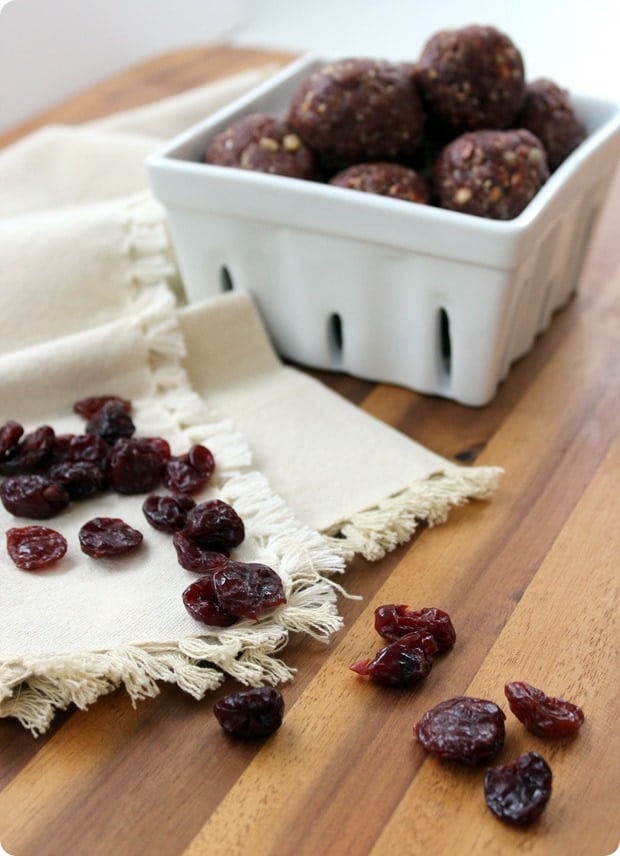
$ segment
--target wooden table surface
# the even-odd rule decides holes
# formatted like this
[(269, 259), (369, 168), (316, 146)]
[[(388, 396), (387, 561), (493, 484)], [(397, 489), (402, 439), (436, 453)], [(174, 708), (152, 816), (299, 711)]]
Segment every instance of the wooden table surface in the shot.
[[(451, 460), (499, 465), (507, 471), (496, 499), (488, 504), (474, 503), (453, 512), (447, 524), (426, 531), (376, 565), (356, 560), (345, 577), (348, 590), (364, 599), (340, 601), (346, 624), (327, 648), (305, 638), (291, 641), (286, 660), (299, 669), (295, 680), (282, 688), (286, 703), (285, 725), (263, 745), (238, 744), (224, 737), (211, 714), (211, 702), (231, 686), (199, 703), (172, 687), (134, 709), (122, 690), (103, 698), (86, 712), (71, 710), (59, 715), (47, 735), (36, 740), (13, 720), (0, 720), (0, 843), (14, 856), (108, 856), (228, 854), (498, 854), (523, 853), (601, 856), (614, 852), (620, 838), (618, 720), (617, 582), (620, 550), (618, 489), (620, 485), (620, 182), (614, 182), (576, 298), (556, 318), (530, 354), (514, 367), (491, 404), (478, 410), (398, 388), (320, 372), (313, 373), (364, 409)], [(500, 824), (484, 805), (481, 771), (456, 769), (427, 758), (412, 736), (412, 726), (425, 710), (451, 695), (472, 694), (503, 702), (504, 682), (521, 679), (580, 703), (587, 720), (574, 741), (551, 742), (529, 735), (509, 712), (503, 761), (529, 749), (541, 752), (554, 768), (554, 795), (535, 827), (522, 831)], [(218, 47), (174, 52), (124, 72), (0, 138), (3, 145), (45, 122), (82, 120), (155, 99), (271, 59), (286, 62), (286, 55)], [(350, 663), (378, 648), (371, 617), (377, 603), (394, 602), (440, 606), (451, 613), (459, 637), (455, 649), (438, 664), (421, 689), (396, 693), (370, 686), (347, 670)]]

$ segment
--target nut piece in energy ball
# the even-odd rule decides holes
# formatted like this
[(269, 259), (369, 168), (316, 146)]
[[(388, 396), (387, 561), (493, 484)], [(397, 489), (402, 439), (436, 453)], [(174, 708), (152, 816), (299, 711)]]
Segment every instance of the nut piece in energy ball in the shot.
[(521, 54), (510, 38), (493, 27), (473, 25), (458, 29), (443, 30), (432, 36), (425, 45), (414, 72), (414, 76), (420, 91), (431, 122), (451, 137), (469, 130), (491, 128), (504, 129), (513, 126), (515, 116), (522, 106), (524, 94), (524, 66)]
[(308, 180), (319, 180), (319, 170), (315, 155), (287, 123), (267, 114), (254, 113), (237, 121), (215, 137), (208, 147), (205, 156), (205, 162), (210, 164), (234, 167)]
[(493, 759), (503, 747), (505, 736), (505, 714), (493, 701), (473, 697), (461, 696), (444, 701), (425, 713), (421, 719), (414, 727), (414, 732), (424, 749), (441, 760), (454, 761), (473, 766), (484, 764)]
[(12, 528), (7, 531), (7, 550), (11, 558), (20, 569), (31, 571), (49, 567), (65, 555), (67, 548), (67, 542), (62, 534), (48, 527), (36, 525)]
[(450, 143), (441, 151), (435, 163), (435, 187), (440, 207), (491, 219), (508, 220), (519, 215), (548, 179), (549, 173), (544, 148), (538, 139), (527, 130), (489, 131), (467, 132)]
[(214, 714), (219, 723), (227, 733), (237, 738), (246, 739), (254, 739), (267, 737), (277, 731), (283, 721), (284, 703), (281, 693), (277, 689), (269, 687), (262, 687), (253, 689), (231, 693), (218, 700), (213, 707)]
[(552, 790), (552, 771), (543, 757), (535, 752), (527, 752), (518, 757), (515, 761), (488, 769), (485, 774), (484, 783), (485, 800), (490, 810), (501, 820), (521, 826), (529, 825), (541, 815), (549, 800)]
[(526, 85), (524, 105), (515, 123), (516, 127), (527, 129), (539, 139), (546, 150), (549, 169), (553, 172), (587, 136), (585, 125), (577, 115), (570, 102), (568, 91), (548, 79), (538, 79)]
[(429, 200), (429, 191), (425, 179), (413, 169), (397, 164), (381, 162), (355, 165), (340, 171), (329, 180), (329, 184), (339, 187), (367, 192), (422, 204), (426, 204)]
[(570, 736), (576, 733), (583, 723), (585, 718), (582, 710), (579, 706), (563, 699), (548, 696), (541, 690), (536, 688), (525, 682), (519, 681), (505, 684), (504, 691), (512, 713), (523, 723), (527, 730), (536, 735), (542, 737), (561, 738)]
[(425, 116), (417, 89), (410, 71), (406, 66), (375, 59), (349, 58), (324, 65), (309, 75), (292, 98), (288, 119), (290, 125), (311, 149), (317, 153), (328, 170), (336, 170), (368, 161), (392, 161), (402, 163), (410, 162), (419, 146), (425, 123)]

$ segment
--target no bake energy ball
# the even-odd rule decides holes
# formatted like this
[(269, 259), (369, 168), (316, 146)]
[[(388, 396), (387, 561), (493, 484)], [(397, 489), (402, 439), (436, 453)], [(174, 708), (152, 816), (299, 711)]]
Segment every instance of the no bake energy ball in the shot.
[(374, 163), (358, 164), (341, 171), (331, 178), (329, 183), (335, 186), (363, 191), (423, 204), (429, 202), (429, 192), (427, 184), (423, 177), (414, 170), (399, 164), (378, 162)]
[(472, 25), (463, 28), (439, 31), (428, 40), (424, 47), (415, 71), (415, 77), (431, 120), (449, 137), (468, 131), (491, 128), (504, 129), (512, 126), (516, 115), (524, 101), (524, 66), (521, 54), (510, 38), (491, 26)]
[(408, 67), (382, 60), (359, 58), (347, 58), (327, 64), (310, 74), (293, 97), (288, 118), (289, 124), (310, 148), (317, 153), (327, 168), (333, 171), (362, 162), (379, 161), (410, 162), (419, 145), (426, 120), (417, 89)]
[(313, 152), (305, 145), (297, 134), (284, 122), (269, 114), (255, 113), (242, 118), (214, 137), (205, 154), (205, 161), (211, 164), (234, 167), (309, 180), (318, 180), (320, 176), (317, 160)]
[(547, 179), (549, 174), (545, 151), (539, 140), (529, 131), (520, 129), (504, 131), (488, 130), (465, 133), (446, 146), (439, 155), (435, 163), (435, 189), (442, 207), (453, 210), (493, 219), (506, 220), (514, 218), (523, 210)]
[(550, 170), (554, 171), (585, 138), (587, 134), (585, 126), (576, 114), (570, 102), (568, 91), (559, 87), (556, 83), (547, 79), (539, 79), (526, 84), (524, 105), (518, 117), (517, 126), (531, 131), (542, 143), (546, 151)]

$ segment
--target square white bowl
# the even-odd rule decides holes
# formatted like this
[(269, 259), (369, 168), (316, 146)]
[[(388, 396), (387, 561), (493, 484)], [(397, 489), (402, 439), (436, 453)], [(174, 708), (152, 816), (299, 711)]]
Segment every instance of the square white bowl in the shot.
[(393, 383), (477, 407), (490, 401), (514, 361), (528, 352), (553, 315), (575, 292), (588, 246), (620, 155), (620, 104), (575, 94), (571, 101), (587, 127), (588, 137), (563, 163), (519, 216), (509, 221), (498, 221), (297, 179), (202, 163), (209, 140), (233, 121), (253, 111), (285, 116), (292, 94), (309, 72), (328, 60), (309, 55), (293, 63), (249, 93), (167, 143), (146, 160), (152, 192), (165, 206), (188, 300), (195, 301), (235, 288), (252, 292), (279, 354), (308, 366), (347, 372), (365, 379)]

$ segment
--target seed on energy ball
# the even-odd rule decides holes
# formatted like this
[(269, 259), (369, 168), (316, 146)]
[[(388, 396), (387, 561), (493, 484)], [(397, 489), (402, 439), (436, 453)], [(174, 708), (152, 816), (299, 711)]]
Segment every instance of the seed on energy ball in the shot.
[(435, 162), (435, 190), (441, 207), (460, 212), (493, 219), (508, 220), (518, 216), (541, 188), (549, 176), (545, 152), (539, 140), (527, 130), (494, 131), (488, 130), (463, 134), (442, 149)]
[(237, 623), (238, 617), (225, 610), (219, 602), (214, 589), (212, 574), (207, 574), (188, 586), (182, 593), (182, 600), (189, 614), (196, 620), (208, 625), (226, 627)]
[(55, 530), (41, 525), (34, 525), (9, 529), (6, 534), (7, 540), (7, 550), (10, 557), (20, 569), (32, 571), (48, 567), (64, 556), (67, 550), (67, 542), (63, 535)]
[(127, 554), (135, 550), (141, 545), (143, 538), (141, 533), (119, 518), (97, 517), (84, 524), (79, 531), (79, 542), (82, 551), (93, 558), (103, 558), (114, 557)]
[(221, 500), (214, 499), (202, 502), (196, 505), (188, 512), (183, 533), (189, 539), (206, 548), (213, 550), (234, 548), (241, 544), (245, 536), (245, 529), (243, 521), (232, 506)]
[(127, 411), (123, 402), (116, 399), (111, 399), (103, 404), (86, 424), (86, 433), (99, 435), (110, 445), (114, 445), (118, 439), (132, 437), (136, 430), (131, 416)]
[(459, 762), (469, 765), (479, 765), (487, 763), (495, 757), (502, 748), (505, 738), (505, 714), (494, 702), (474, 697), (459, 696), (440, 703), (425, 713), (418, 723), (414, 726), (414, 732), (422, 746), (429, 753), (442, 760)]
[(20, 475), (34, 472), (44, 466), (50, 458), (54, 442), (55, 432), (50, 426), (44, 425), (24, 435), (16, 446), (13, 446), (12, 451), (0, 460), (0, 474), (7, 475)]
[(504, 691), (512, 713), (523, 723), (528, 731), (540, 737), (562, 738), (575, 734), (583, 724), (585, 718), (582, 709), (575, 704), (563, 699), (548, 696), (542, 691), (523, 681), (506, 683)]
[(135, 438), (122, 438), (115, 443), (110, 454), (108, 473), (111, 487), (119, 493), (128, 495), (132, 494), (147, 493), (155, 488), (160, 484), (164, 463), (160, 453), (151, 443)]
[(487, 806), (501, 820), (518, 825), (525, 826), (535, 821), (543, 812), (550, 798), (552, 790), (552, 772), (546, 760), (536, 752), (528, 752), (521, 755), (515, 760), (509, 763), (487, 769), (484, 779), (484, 789)]
[(229, 734), (237, 738), (246, 739), (255, 739), (269, 736), (277, 731), (282, 724), (284, 712), (284, 701), (282, 695), (276, 688), (266, 687), (252, 689), (230, 693), (216, 701), (213, 707), (214, 715), (223, 729)]
[(16, 516), (38, 519), (44, 519), (52, 517), (66, 508), (70, 502), (69, 494), (63, 487), (42, 474), (26, 474), (7, 477), (0, 487), (0, 499), (7, 511)]
[(419, 629), (405, 635), (379, 650), (372, 660), (361, 660), (352, 664), (349, 668), (356, 673), (367, 677), (373, 682), (381, 685), (393, 687), (402, 687), (414, 685), (426, 677), (430, 673), (433, 662), (433, 656), (438, 650), (436, 642), (430, 634)]
[(205, 161), (210, 164), (234, 167), (307, 180), (317, 180), (319, 176), (319, 169), (316, 156), (287, 123), (271, 115), (263, 113), (254, 113), (240, 119), (214, 137), (205, 154)]
[(425, 179), (416, 171), (408, 167), (396, 163), (372, 163), (357, 164), (340, 171), (330, 179), (328, 183), (333, 186), (362, 191), (425, 205), (429, 200), (429, 190)]
[(444, 30), (435, 33), (424, 46), (419, 61), (415, 66), (414, 75), (431, 122), (453, 137), (466, 131), (491, 128), (502, 129), (514, 126), (515, 116), (523, 104), (525, 83), (523, 58), (510, 37), (493, 27), (472, 25), (461, 28)]
[(197, 492), (207, 486), (215, 469), (215, 462), (214, 457), (210, 450), (201, 444), (195, 444), (183, 455), (173, 456), (165, 463), (162, 476), (163, 483), (171, 492), (181, 494), (189, 494)]
[(278, 606), (287, 602), (282, 581), (276, 572), (268, 566), (258, 563), (230, 562), (224, 567), (216, 570), (213, 574), (213, 587), (217, 600), (224, 611), (243, 619), (257, 620)]
[(434, 607), (426, 607), (416, 611), (403, 604), (385, 604), (375, 608), (374, 619), (375, 628), (382, 637), (388, 640), (395, 640), (415, 630), (422, 630), (432, 635), (437, 645), (437, 651), (442, 652), (448, 650), (454, 646), (456, 635), (450, 616), (442, 610)]
[(303, 141), (316, 152), (327, 169), (338, 170), (352, 165), (370, 161), (410, 162), (420, 144), (425, 122), (425, 114), (409, 68), (403, 65), (370, 58), (345, 58), (322, 66), (308, 75), (292, 98), (288, 118), (288, 122)]
[(527, 84), (525, 88), (525, 98), (524, 103), (515, 123), (516, 127), (527, 129), (540, 140), (546, 151), (549, 168), (552, 172), (585, 140), (587, 133), (585, 126), (572, 107), (568, 91), (548, 79), (538, 79)]
[(131, 413), (131, 402), (128, 400), (116, 395), (104, 395), (100, 396), (94, 396), (83, 398), (73, 403), (73, 411), (86, 420), (92, 419), (102, 408), (106, 403), (113, 402), (123, 408), (127, 413)]
[(188, 513), (195, 505), (195, 501), (190, 497), (185, 495), (165, 496), (151, 494), (143, 501), (142, 510), (148, 523), (156, 529), (171, 534), (183, 528), (186, 522)]

